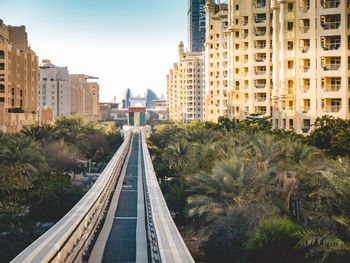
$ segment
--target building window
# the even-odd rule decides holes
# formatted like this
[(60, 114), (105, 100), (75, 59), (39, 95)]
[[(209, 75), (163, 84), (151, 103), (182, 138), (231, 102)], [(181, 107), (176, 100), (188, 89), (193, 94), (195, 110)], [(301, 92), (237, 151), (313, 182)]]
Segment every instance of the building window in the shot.
[(293, 12), (294, 7), (293, 3), (288, 3), (288, 12)]
[(5, 102), (5, 99), (2, 97), (0, 97), (0, 102)]
[(0, 50), (0, 59), (4, 59), (5, 58), (5, 54), (3, 50)]
[(13, 98), (11, 101), (11, 105), (14, 106), (15, 106), (15, 100)]
[(5, 64), (4, 63), (0, 63), (0, 70), (5, 70)]
[(15, 90), (16, 89), (12, 88), (12, 93), (11, 93), (13, 97), (15, 94)]
[(292, 41), (288, 41), (288, 50), (293, 50), (294, 46), (294, 42)]
[(4, 74), (0, 74), (0, 81), (5, 81), (5, 75)]
[(288, 24), (288, 31), (292, 31), (293, 29), (293, 22), (288, 22), (287, 26)]
[(289, 119), (289, 129), (294, 129), (294, 120), (293, 119)]
[(236, 11), (240, 10), (239, 9), (239, 5), (234, 6), (236, 7)]
[(0, 85), (0, 93), (5, 93), (5, 86), (1, 84)]

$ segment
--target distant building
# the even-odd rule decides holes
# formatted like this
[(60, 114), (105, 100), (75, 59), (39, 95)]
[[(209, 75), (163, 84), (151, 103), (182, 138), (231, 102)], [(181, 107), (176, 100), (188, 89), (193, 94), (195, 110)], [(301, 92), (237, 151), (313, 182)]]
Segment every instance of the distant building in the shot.
[(203, 52), (185, 52), (182, 41), (178, 47), (179, 57), (179, 62), (174, 64), (174, 65), (167, 76), (167, 105), (169, 112), (169, 119), (172, 121), (183, 122), (200, 121), (204, 121), (205, 117), (204, 111), (205, 73), (205, 65), (204, 67), (205, 60)]
[(206, 70), (205, 74), (206, 78), (205, 83), (206, 83), (205, 92), (206, 96), (205, 103), (205, 120), (208, 121), (216, 122), (220, 116), (228, 116), (228, 98), (229, 92), (228, 69), (228, 40), (226, 34), (228, 23), (228, 4), (216, 4), (214, 0), (208, 0), (206, 5), (207, 33), (207, 40), (205, 44), (205, 58)]
[(206, 28), (205, 5), (205, 0), (188, 0), (188, 11), (187, 15), (188, 19), (188, 41), (190, 52), (200, 52), (204, 51), (204, 45), (206, 37)]
[(29, 45), (25, 26), (6, 26), (0, 19), (0, 130), (4, 132), (18, 132), (25, 126), (39, 125), (38, 102), (38, 58)]
[(99, 110), (98, 97), (99, 91), (98, 93), (99, 86), (94, 81), (92, 84), (87, 81), (91, 80), (95, 80), (99, 78), (97, 78), (82, 74), (70, 74), (71, 98), (71, 111), (73, 115), (80, 115), (87, 119), (91, 121), (98, 121), (100, 118)]
[(169, 121), (169, 110), (167, 105), (166, 100), (155, 100), (151, 102), (150, 103), (150, 108), (148, 109), (147, 110), (146, 116), (147, 120), (158, 120)]
[(48, 106), (52, 108), (54, 114), (54, 118), (61, 116), (69, 117), (71, 114), (71, 92), (69, 76), (68, 67), (59, 67), (52, 64), (50, 60), (43, 60), (39, 68), (39, 104), (40, 116), (42, 116), (42, 109)]

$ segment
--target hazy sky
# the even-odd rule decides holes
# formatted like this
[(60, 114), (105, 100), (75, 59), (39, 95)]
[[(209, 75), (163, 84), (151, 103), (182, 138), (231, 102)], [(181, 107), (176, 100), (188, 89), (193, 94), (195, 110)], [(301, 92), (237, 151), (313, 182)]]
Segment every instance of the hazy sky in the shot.
[(173, 63), (177, 61), (177, 45), (182, 39), (186, 45), (187, 35), (186, 0), (124, 0), (0, 0), (0, 18), (8, 25), (26, 25), (29, 38), (29, 43), (40, 59), (51, 59), (52, 63), (58, 66), (68, 66), (70, 73), (81, 73), (100, 77), (100, 101), (111, 101), (115, 95), (119, 101), (122, 91), (128, 88), (132, 89), (133, 93), (142, 95), (147, 88), (154, 90), (157, 94), (166, 93), (166, 76)]

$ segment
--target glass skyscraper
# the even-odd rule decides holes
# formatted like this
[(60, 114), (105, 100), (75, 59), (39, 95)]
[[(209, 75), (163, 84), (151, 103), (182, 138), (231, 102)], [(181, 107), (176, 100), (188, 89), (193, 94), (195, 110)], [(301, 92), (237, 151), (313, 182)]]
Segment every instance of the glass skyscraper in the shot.
[(205, 6), (205, 0), (188, 0), (188, 15), (187, 13), (188, 19), (188, 44), (191, 52), (199, 52), (204, 51), (204, 46), (206, 33), (206, 29)]

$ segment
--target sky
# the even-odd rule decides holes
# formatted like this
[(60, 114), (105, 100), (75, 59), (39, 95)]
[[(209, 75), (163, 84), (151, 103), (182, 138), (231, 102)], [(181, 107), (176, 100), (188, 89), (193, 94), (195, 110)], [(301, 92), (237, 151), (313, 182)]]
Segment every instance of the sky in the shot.
[(100, 89), (100, 101), (111, 102), (115, 96), (120, 100), (125, 89), (130, 88), (134, 95), (143, 95), (147, 88), (154, 90), (159, 96), (166, 93), (166, 76), (173, 64), (178, 60), (177, 47), (180, 41), (187, 42), (187, 20), (186, 16), (187, 0), (124, 0), (0, 0), (0, 17), (6, 25), (25, 25), (28, 33), (29, 43), (40, 59), (50, 59), (52, 63), (58, 66), (67, 66), (71, 74), (84, 74), (99, 77)]

